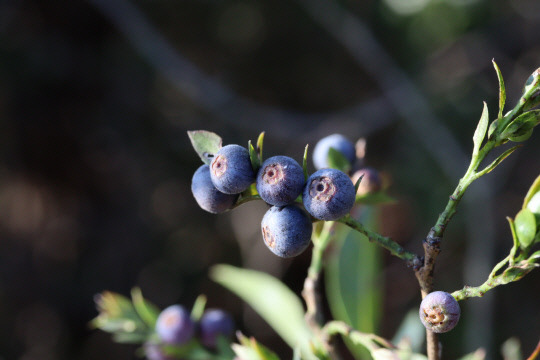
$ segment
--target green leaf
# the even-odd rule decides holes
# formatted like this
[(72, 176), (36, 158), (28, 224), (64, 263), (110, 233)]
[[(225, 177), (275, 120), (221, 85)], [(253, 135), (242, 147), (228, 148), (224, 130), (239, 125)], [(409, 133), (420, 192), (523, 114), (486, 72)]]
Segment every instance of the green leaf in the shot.
[(205, 164), (210, 165), (212, 159), (212, 155), (218, 152), (222, 145), (222, 141), (221, 137), (214, 133), (209, 131), (201, 130), (196, 130), (194, 131), (188, 131), (188, 135), (191, 141), (193, 147), (201, 159)]
[(477, 173), (478, 177), (486, 174), (490, 172), (495, 168), (507, 157), (512, 153), (518, 148), (522, 146), (521, 145), (517, 145), (513, 147), (509, 149), (508, 149), (504, 152), (498, 157), (489, 165), (481, 171)]
[(228, 265), (216, 265), (210, 269), (210, 278), (225, 287), (240, 297), (247, 303), (292, 347), (301, 346), (303, 354), (310, 353), (309, 344), (312, 335), (304, 320), (304, 310), (301, 300), (287, 287), (277, 279), (267, 274), (253, 270), (243, 269)]
[(307, 160), (308, 150), (309, 144), (306, 144), (303, 156), (303, 170), (305, 179), (307, 182), (308, 176), (309, 178), (309, 173), (307, 167)]
[[(535, 180), (529, 189), (524, 199), (523, 207), (521, 208), (526, 208), (531, 201), (534, 196), (536, 198), (535, 194), (540, 193), (540, 174)], [(540, 213), (540, 198), (537, 200), (535, 200), (539, 203), (535, 206), (531, 206), (534, 208), (528, 208), (534, 213)], [(538, 208), (538, 211), (533, 210)]]
[(232, 344), (233, 350), (239, 359), (246, 360), (279, 360), (279, 357), (273, 352), (267, 348), (256, 341), (254, 337), (248, 338), (239, 332), (238, 337), (241, 344)]
[(491, 139), (494, 133), (498, 126), (498, 120), (494, 120), (490, 125), (489, 127), (488, 134), (488, 139)]
[(397, 200), (389, 195), (383, 191), (378, 191), (378, 192), (361, 195), (357, 195), (355, 202), (359, 204), (370, 205), (388, 204), (397, 202)]
[(202, 316), (204, 312), (207, 300), (207, 299), (205, 295), (199, 295), (196, 299), (192, 308), (191, 314), (191, 318), (195, 321), (199, 321)]
[(259, 156), (259, 160), (261, 161), (262, 164), (264, 158), (263, 157), (263, 144), (265, 133), (264, 131), (260, 133), (257, 140), (257, 152)]
[(159, 308), (143, 298), (140, 288), (136, 287), (131, 291), (132, 301), (133, 305), (137, 313), (143, 321), (147, 324), (149, 328), (154, 329), (158, 315), (159, 316), (160, 311)]
[[(355, 186), (355, 194), (359, 193), (358, 192), (359, 187), (361, 183), (361, 182), (365, 175), (365, 173), (361, 175), (357, 180), (354, 186)], [(357, 197), (358, 199), (358, 194)]]
[[(339, 226), (336, 230), (335, 237), (332, 243), (332, 251), (327, 254), (325, 269), (325, 283), (326, 295), (333, 317), (337, 320), (344, 321), (352, 327), (362, 332), (371, 333), (375, 332), (381, 316), (380, 309), (382, 298), (378, 284), (381, 268), (379, 247), (371, 245), (364, 235), (352, 230), (348, 227)], [(362, 222), (375, 229), (376, 216), (373, 208), (364, 208)], [(363, 345), (354, 345), (346, 338), (347, 345), (356, 358), (366, 358), (367, 353)]]
[(479, 151), (487, 130), (489, 121), (489, 114), (486, 102), (485, 101), (482, 114), (476, 129), (473, 136), (473, 141), (474, 145), (473, 152), (473, 158), (477, 155)]
[(252, 167), (256, 174), (261, 165), (261, 161), (258, 155), (251, 142), (251, 140), (249, 140), (248, 145), (249, 155)]
[(131, 344), (139, 344), (144, 343), (147, 339), (148, 335), (145, 333), (128, 333), (121, 332), (113, 334), (113, 340), (118, 343)]
[(532, 244), (535, 237), (537, 227), (536, 223), (536, 219), (533, 213), (529, 209), (525, 208), (520, 211), (516, 216), (514, 221), (516, 232), (520, 245), (524, 249), (528, 248)]
[(492, 60), (493, 65), (496, 71), (499, 83), (499, 111), (498, 118), (502, 118), (503, 111), (506, 99), (505, 85), (504, 82), (502, 74), (498, 66), (494, 60)]
[(483, 349), (481, 348), (472, 353), (467, 354), (458, 359), (460, 360), (484, 360), (486, 357), (486, 351)]
[(327, 159), (328, 166), (331, 168), (337, 169), (343, 171), (344, 173), (348, 173), (351, 169), (351, 165), (350, 163), (344, 155), (339, 151), (331, 147), (328, 152)]
[(510, 123), (502, 133), (500, 137), (502, 139), (507, 138), (513, 141), (512, 139), (517, 139), (528, 136), (531, 130), (540, 123), (540, 110), (532, 110), (522, 114)]

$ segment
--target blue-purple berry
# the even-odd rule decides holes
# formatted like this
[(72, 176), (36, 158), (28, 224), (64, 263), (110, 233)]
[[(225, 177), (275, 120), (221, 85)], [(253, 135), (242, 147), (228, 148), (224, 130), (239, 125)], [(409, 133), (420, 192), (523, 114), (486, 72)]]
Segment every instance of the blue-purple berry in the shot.
[(217, 345), (217, 339), (221, 336), (227, 339), (231, 338), (234, 332), (234, 322), (230, 314), (220, 309), (209, 309), (204, 312), (199, 322), (200, 330), (200, 340), (203, 345), (210, 348), (215, 348)]
[(302, 253), (309, 245), (311, 239), (312, 229), (312, 223), (307, 213), (296, 205), (289, 205), (282, 207), (272, 206), (265, 214), (261, 223), (261, 227), (264, 243), (274, 254), (283, 258), (288, 258), (296, 256)]
[(175, 359), (171, 356), (166, 355), (161, 345), (149, 342), (144, 344), (144, 349), (146, 358), (149, 360), (173, 360)]
[(458, 323), (460, 316), (460, 307), (456, 299), (449, 293), (441, 291), (435, 291), (426, 296), (421, 303), (419, 311), (420, 320), (425, 327), (435, 333), (443, 333), (452, 330)]
[(333, 134), (319, 140), (316, 145), (313, 151), (313, 162), (316, 169), (329, 168), (328, 159), (329, 149), (333, 148), (339, 152), (348, 160), (352, 166), (356, 160), (356, 150), (354, 144), (341, 134)]
[(208, 212), (216, 214), (221, 213), (231, 208), (235, 203), (238, 197), (238, 194), (225, 194), (216, 189), (211, 179), (210, 173), (210, 169), (208, 165), (201, 165), (196, 171), (193, 176), (191, 186), (191, 190), (195, 199), (200, 207)]
[(357, 195), (364, 195), (369, 194), (380, 191), (382, 187), (382, 180), (377, 170), (373, 168), (367, 167), (358, 170), (350, 177), (354, 185), (361, 176), (363, 177), (358, 188)]
[(346, 174), (339, 170), (329, 168), (318, 170), (309, 177), (304, 188), (303, 195), (303, 203), (306, 210), (314, 217), (321, 220), (336, 220), (349, 213), (355, 202), (355, 188), (351, 180)]
[(181, 345), (187, 343), (193, 336), (195, 328), (195, 325), (188, 312), (182, 305), (172, 305), (163, 310), (159, 315), (156, 322), (156, 332), (163, 343), (174, 345)]
[(274, 156), (264, 161), (258, 172), (256, 183), (257, 190), (261, 198), (268, 204), (276, 206), (283, 206), (292, 203), (302, 192), (305, 181), (305, 179), (302, 167), (292, 158), (285, 156)]
[(210, 166), (210, 172), (212, 181), (215, 187), (220, 191), (227, 194), (239, 194), (248, 188), (255, 180), (256, 175), (252, 167), (248, 150), (241, 146), (233, 144), (222, 147), (215, 155)]

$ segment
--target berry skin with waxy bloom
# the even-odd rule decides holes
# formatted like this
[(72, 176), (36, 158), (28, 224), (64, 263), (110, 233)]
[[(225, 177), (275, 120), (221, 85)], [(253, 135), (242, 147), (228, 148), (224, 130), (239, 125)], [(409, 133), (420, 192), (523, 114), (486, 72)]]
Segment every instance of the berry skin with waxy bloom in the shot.
[(231, 316), (225, 311), (218, 309), (209, 309), (204, 312), (199, 322), (200, 336), (200, 340), (203, 345), (209, 348), (215, 348), (217, 345), (218, 336), (222, 336), (227, 339), (231, 338), (234, 332), (234, 322)]
[(329, 168), (328, 157), (329, 149), (333, 148), (339, 152), (348, 160), (352, 166), (356, 160), (356, 150), (354, 144), (341, 134), (332, 134), (319, 140), (315, 146), (313, 153), (313, 162), (316, 169)]
[(382, 181), (378, 171), (376, 169), (368, 167), (363, 168), (358, 170), (350, 177), (354, 185), (363, 174), (363, 177), (360, 183), (357, 193), (359, 195), (364, 195), (373, 193), (381, 190), (382, 186)]
[(296, 256), (302, 253), (308, 246), (310, 242), (312, 233), (312, 223), (307, 213), (303, 210), (295, 205), (289, 205), (282, 207), (272, 206), (265, 214), (261, 223), (261, 228), (264, 242), (269, 249), (275, 254), (283, 258), (288, 258)]
[(302, 192), (305, 181), (303, 170), (301, 166), (292, 158), (285, 156), (274, 156), (264, 161), (258, 172), (256, 183), (257, 190), (261, 198), (268, 204), (276, 206), (283, 206), (292, 203)]
[(303, 195), (303, 203), (306, 210), (314, 217), (318, 219), (327, 221), (336, 220), (349, 213), (355, 201), (355, 188), (351, 180), (346, 174), (339, 170), (333, 169), (323, 169), (315, 172), (308, 179), (304, 188)]
[(155, 328), (156, 332), (163, 343), (174, 345), (181, 345), (187, 343), (193, 336), (195, 328), (195, 325), (186, 309), (180, 305), (172, 305), (163, 310), (159, 315), (157, 319)]
[(458, 323), (460, 316), (460, 307), (456, 299), (449, 293), (441, 291), (435, 291), (426, 296), (421, 303), (419, 311), (420, 320), (425, 327), (435, 333), (444, 333), (453, 329)]
[(220, 191), (227, 194), (239, 194), (248, 188), (255, 180), (256, 175), (252, 167), (248, 150), (241, 146), (233, 144), (222, 147), (215, 155), (210, 166), (210, 172), (212, 181), (215, 187)]
[(192, 193), (199, 206), (203, 209), (213, 214), (221, 213), (231, 208), (235, 203), (238, 197), (238, 194), (225, 194), (216, 189), (211, 179), (210, 173), (210, 169), (208, 165), (201, 165), (193, 175), (191, 187)]

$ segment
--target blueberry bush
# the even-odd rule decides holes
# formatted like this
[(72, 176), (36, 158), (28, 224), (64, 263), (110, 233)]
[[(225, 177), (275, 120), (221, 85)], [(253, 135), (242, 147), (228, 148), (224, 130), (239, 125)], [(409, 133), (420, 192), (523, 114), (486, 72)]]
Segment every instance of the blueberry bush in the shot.
[[(535, 109), (540, 103), (540, 69), (534, 71), (525, 84), (523, 94), (513, 109), (504, 113), (506, 97), (502, 75), (494, 62), (499, 82), (499, 111), (491, 122), (486, 103), (473, 136), (473, 146), (470, 164), (433, 226), (422, 241), (423, 253), (419, 254), (409, 251), (393, 240), (373, 230), (355, 211), (356, 207), (377, 205), (392, 200), (386, 193), (386, 185), (376, 169), (364, 166), (364, 141), (353, 143), (343, 135), (334, 134), (322, 139), (315, 145), (312, 159), (316, 171), (310, 174), (308, 168), (309, 146), (306, 146), (301, 164), (289, 156), (277, 155), (264, 159), (263, 154), (264, 133), (260, 134), (255, 145), (249, 141), (247, 147), (233, 144), (223, 146), (220, 135), (204, 130), (190, 131), (189, 136), (195, 150), (204, 164), (195, 171), (191, 187), (194, 198), (203, 210), (216, 214), (231, 210), (250, 201), (265, 201), (269, 207), (261, 222), (261, 238), (272, 253), (283, 258), (295, 257), (311, 247), (311, 260), (301, 295), (304, 301), (279, 280), (263, 273), (222, 264), (214, 266), (209, 273), (212, 279), (237, 295), (257, 311), (293, 350), (295, 359), (340, 359), (345, 357), (383, 359), (441, 359), (443, 353), (439, 334), (452, 331), (467, 314), (461, 312), (459, 302), (474, 297), (479, 297), (498, 286), (518, 281), (540, 265), (540, 175), (535, 179), (524, 199), (522, 208), (513, 218), (507, 217), (511, 236), (508, 255), (493, 267), (484, 283), (452, 291), (435, 291), (434, 267), (444, 244), (444, 234), (469, 186), (476, 180), (492, 171), (528, 139), (540, 121), (540, 110)], [(183, 305), (173, 305), (161, 311), (144, 298), (136, 287), (130, 300), (119, 294), (104, 292), (96, 297), (99, 314), (93, 322), (95, 327), (113, 334), (115, 341), (140, 344), (139, 354), (150, 359), (235, 359), (248, 360), (279, 359), (276, 354), (253, 338), (249, 338), (235, 330), (233, 318), (225, 311), (218, 309), (205, 310), (205, 297), (200, 295), (190, 312)], [(403, 260), (403, 271), (414, 271), (423, 300), (418, 305), (418, 316), (404, 330), (413, 332), (419, 323), (425, 326), (427, 355), (407, 341), (396, 342), (355, 328), (356, 323), (347, 312), (347, 306), (329, 316), (325, 308), (326, 300), (332, 309), (340, 291), (348, 290), (334, 285), (341, 279), (327, 275), (324, 295), (320, 285), (323, 268), (332, 268), (325, 254), (347, 234), (342, 228), (348, 228), (360, 235), (357, 241), (368, 241), (387, 250), (390, 254)], [(483, 359), (479, 352), (466, 355), (461, 359)], [(528, 359), (537, 359), (540, 352), (538, 348)], [(348, 350), (336, 340), (340, 334)], [(486, 160), (495, 151), (499, 151), (494, 159)], [(342, 272), (353, 272), (354, 267)]]

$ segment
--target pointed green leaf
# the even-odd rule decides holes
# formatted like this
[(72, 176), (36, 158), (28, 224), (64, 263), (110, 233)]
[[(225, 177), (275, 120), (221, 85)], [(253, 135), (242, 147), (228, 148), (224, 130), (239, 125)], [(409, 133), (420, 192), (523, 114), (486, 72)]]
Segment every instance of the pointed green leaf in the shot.
[(350, 163), (344, 155), (339, 151), (331, 147), (328, 152), (327, 159), (328, 166), (331, 168), (337, 169), (343, 171), (344, 173), (348, 173), (351, 169), (351, 165)]
[(479, 151), (487, 130), (489, 121), (489, 114), (486, 102), (485, 101), (482, 114), (476, 129), (473, 136), (473, 141), (474, 145), (473, 152), (473, 158), (477, 155)]
[(490, 172), (497, 166), (507, 157), (512, 153), (518, 148), (522, 146), (521, 145), (517, 145), (507, 150), (504, 152), (498, 157), (489, 165), (484, 169), (482, 171), (478, 172), (478, 176), (482, 176)]
[(304, 320), (304, 311), (301, 300), (287, 287), (277, 279), (267, 274), (257, 271), (238, 268), (228, 265), (217, 265), (211, 268), (210, 275), (211, 279), (225, 287), (240, 297), (247, 303), (292, 347), (301, 346), (304, 354), (310, 351), (308, 343), (312, 335)]
[(265, 133), (264, 131), (260, 133), (257, 140), (257, 154), (258, 152), (260, 162), (262, 163), (264, 158), (263, 157), (263, 144)]
[(538, 208), (538, 212), (539, 214), (540, 212), (540, 197), (536, 196), (535, 195), (540, 192), (540, 174), (535, 180), (529, 189), (524, 199), (523, 207), (521, 208), (526, 208), (531, 201), (533, 197), (537, 198), (538, 197), (537, 203), (533, 204), (533, 208), (528, 208), (534, 213), (538, 213), (534, 210)]
[(188, 135), (191, 141), (192, 145), (196, 152), (204, 163), (208, 165), (211, 163), (213, 154), (217, 153), (222, 146), (222, 140), (220, 136), (212, 132), (203, 130), (197, 130), (193, 131), (188, 131)]
[(251, 142), (251, 140), (249, 140), (248, 145), (249, 154), (252, 167), (255, 172), (257, 172), (261, 165), (261, 162), (256, 150), (254, 148)]
[(362, 174), (357, 180), (355, 184), (355, 194), (359, 193), (358, 192), (359, 187), (361, 182), (365, 175), (366, 174)]
[(201, 294), (196, 299), (192, 308), (191, 314), (191, 318), (195, 321), (199, 321), (202, 316), (204, 312), (207, 300), (206, 296)]
[(488, 139), (491, 139), (494, 133), (498, 126), (498, 120), (494, 120), (490, 125), (489, 127), (488, 134)]
[(533, 242), (537, 230), (536, 219), (533, 213), (529, 209), (525, 208), (520, 211), (516, 216), (514, 222), (517, 236), (521, 247), (524, 249), (528, 248)]
[(303, 170), (305, 179), (307, 182), (308, 176), (309, 178), (309, 173), (307, 167), (307, 160), (308, 150), (309, 144), (306, 144), (303, 156)]
[(493, 65), (496, 71), (499, 83), (499, 111), (498, 118), (501, 118), (502, 116), (506, 98), (505, 86), (502, 74), (498, 66), (494, 60), (492, 60)]
[(157, 318), (159, 316), (160, 310), (154, 305), (145, 299), (143, 297), (140, 288), (137, 287), (133, 289), (131, 293), (133, 305), (138, 314), (143, 321), (147, 324), (149, 328), (154, 329)]
[(233, 350), (239, 359), (246, 360), (279, 360), (279, 357), (273, 352), (261, 344), (256, 341), (253, 337), (249, 338), (238, 332), (238, 336), (240, 344), (232, 344)]

